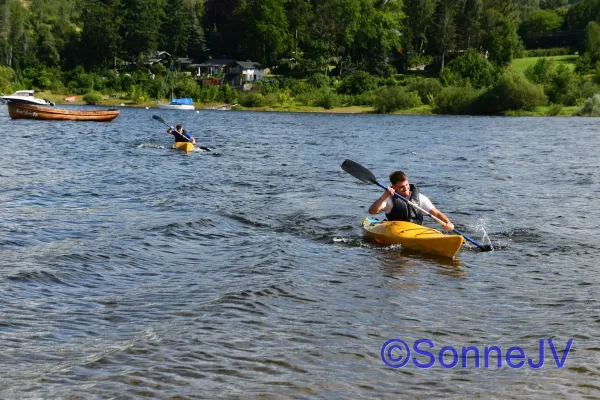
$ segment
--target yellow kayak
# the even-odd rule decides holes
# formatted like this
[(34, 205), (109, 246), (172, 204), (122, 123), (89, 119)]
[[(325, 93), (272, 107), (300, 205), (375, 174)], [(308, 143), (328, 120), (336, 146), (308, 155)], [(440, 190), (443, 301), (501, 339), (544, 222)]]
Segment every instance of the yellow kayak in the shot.
[(365, 237), (377, 243), (386, 245), (399, 244), (404, 248), (414, 250), (425, 253), (437, 255), (450, 258), (454, 258), (464, 241), (463, 237), (459, 235), (444, 234), (437, 230), (423, 226), (408, 222), (400, 221), (381, 221), (372, 217), (367, 217), (363, 222), (363, 229)]
[(175, 142), (172, 146), (173, 149), (177, 149), (182, 150), (186, 152), (186, 154), (188, 154), (195, 149), (195, 145), (193, 143), (189, 142)]

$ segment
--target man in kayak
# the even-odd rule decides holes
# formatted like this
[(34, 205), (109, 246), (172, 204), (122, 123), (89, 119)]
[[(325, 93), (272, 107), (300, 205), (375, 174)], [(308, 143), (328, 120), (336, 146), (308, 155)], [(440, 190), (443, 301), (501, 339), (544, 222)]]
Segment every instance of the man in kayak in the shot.
[(381, 197), (372, 204), (368, 210), (370, 214), (376, 214), (384, 210), (389, 221), (406, 221), (418, 224), (422, 224), (423, 220), (423, 213), (408, 204), (404, 201), (395, 197), (395, 193), (414, 203), (429, 213), (445, 222), (444, 230), (454, 230), (454, 226), (445, 214), (438, 210), (426, 196), (420, 193), (418, 188), (414, 184), (409, 184), (407, 176), (401, 171), (394, 171), (390, 176), (391, 187), (388, 187)]
[(168, 134), (172, 134), (175, 138), (175, 142), (190, 142), (195, 145), (195, 138), (191, 136), (191, 134), (185, 130), (183, 129), (182, 124), (177, 124), (175, 128), (171, 126), (167, 131)]

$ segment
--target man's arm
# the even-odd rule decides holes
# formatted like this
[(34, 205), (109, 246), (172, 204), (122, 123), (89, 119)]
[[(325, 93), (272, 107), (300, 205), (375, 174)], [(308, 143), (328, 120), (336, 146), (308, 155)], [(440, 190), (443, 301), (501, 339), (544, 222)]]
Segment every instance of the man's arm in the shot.
[(185, 132), (185, 136), (188, 140), (189, 141), (193, 144), (197, 143), (195, 142), (195, 138), (192, 136), (190, 132), (186, 131)]
[(434, 208), (429, 211), (429, 213), (443, 221), (446, 225), (444, 227), (445, 230), (449, 230), (450, 231), (454, 230), (454, 226), (447, 216), (436, 208)]
[(394, 189), (390, 188), (388, 188), (382, 195), (382, 196), (371, 205), (368, 211), (369, 213), (373, 215), (377, 214), (384, 208), (384, 204), (387, 198), (388, 198), (394, 195)]

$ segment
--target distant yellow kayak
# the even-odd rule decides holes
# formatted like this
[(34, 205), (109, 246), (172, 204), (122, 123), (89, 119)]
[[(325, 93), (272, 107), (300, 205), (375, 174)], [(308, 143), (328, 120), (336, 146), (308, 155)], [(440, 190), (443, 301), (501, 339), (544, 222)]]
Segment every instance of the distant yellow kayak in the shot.
[(379, 244), (388, 245), (399, 244), (404, 248), (414, 250), (428, 254), (433, 254), (450, 258), (454, 258), (464, 241), (463, 237), (459, 235), (444, 234), (437, 230), (409, 222), (399, 221), (381, 221), (372, 217), (367, 217), (363, 222), (363, 229), (365, 237)]
[(188, 154), (195, 149), (195, 145), (193, 143), (189, 142), (175, 142), (172, 146), (173, 149), (178, 149), (184, 151)]

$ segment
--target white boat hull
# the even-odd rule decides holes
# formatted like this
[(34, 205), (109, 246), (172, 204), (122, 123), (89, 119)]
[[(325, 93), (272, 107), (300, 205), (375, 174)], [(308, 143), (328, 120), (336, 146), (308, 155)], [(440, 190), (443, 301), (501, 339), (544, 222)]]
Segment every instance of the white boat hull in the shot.
[(34, 90), (23, 90), (15, 92), (11, 95), (0, 96), (0, 103), (6, 103), (10, 101), (14, 103), (18, 103), (34, 105), (41, 106), (53, 106), (54, 104), (44, 99), (34, 98)]
[(160, 102), (158, 102), (158, 108), (161, 109), (180, 110), (195, 110), (195, 109), (194, 105), (186, 105), (168, 104), (164, 104)]

